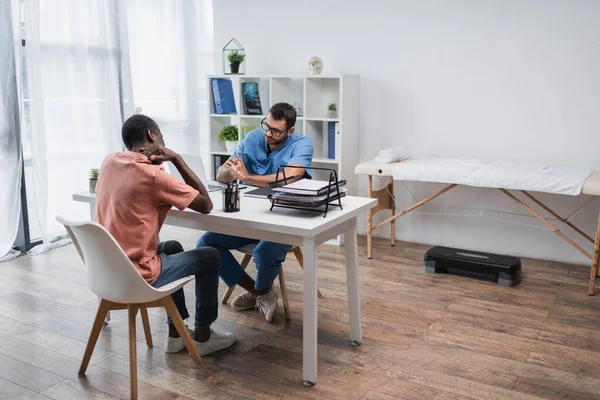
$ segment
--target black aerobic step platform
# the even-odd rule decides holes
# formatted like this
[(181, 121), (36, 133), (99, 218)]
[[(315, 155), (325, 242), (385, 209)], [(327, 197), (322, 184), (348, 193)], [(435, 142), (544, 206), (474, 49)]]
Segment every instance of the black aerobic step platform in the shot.
[(520, 282), (521, 276), (521, 263), (520, 258), (487, 253), (437, 246), (430, 249), (425, 253), (423, 271), (431, 274), (443, 272), (452, 273), (458, 275), (477, 277), (489, 280), (495, 280), (499, 285), (510, 287), (514, 286)]

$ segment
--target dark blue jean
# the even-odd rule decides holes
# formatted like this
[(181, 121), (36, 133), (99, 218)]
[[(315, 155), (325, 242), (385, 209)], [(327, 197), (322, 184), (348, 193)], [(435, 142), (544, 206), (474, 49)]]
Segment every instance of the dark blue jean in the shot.
[[(152, 286), (158, 288), (174, 281), (195, 274), (195, 292), (196, 300), (195, 327), (209, 327), (217, 318), (218, 312), (218, 289), (220, 258), (218, 250), (208, 247), (184, 251), (182, 245), (176, 241), (159, 242), (157, 252), (161, 259), (162, 265), (160, 274)], [(185, 302), (183, 287), (171, 295), (174, 302), (182, 318), (187, 319), (189, 315)], [(169, 315), (166, 323), (172, 323)]]
[(245, 272), (229, 250), (238, 249), (250, 244), (256, 244), (253, 255), (257, 270), (255, 286), (255, 290), (260, 291), (269, 288), (281, 269), (281, 263), (285, 261), (287, 253), (294, 246), (283, 244), (214, 233), (206, 232), (197, 242), (197, 248), (204, 248), (211, 247), (219, 250), (221, 263), (220, 274), (222, 280), (230, 287), (236, 284), (244, 277)]

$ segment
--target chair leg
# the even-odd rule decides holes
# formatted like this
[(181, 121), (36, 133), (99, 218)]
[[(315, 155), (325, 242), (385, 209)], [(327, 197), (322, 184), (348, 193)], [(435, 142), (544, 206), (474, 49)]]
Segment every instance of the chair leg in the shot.
[[(296, 257), (301, 268), (303, 269), (303, 265), (304, 261), (303, 258), (303, 254), (300, 247), (296, 247), (293, 251), (293, 252)], [(317, 293), (318, 297), (322, 297), (322, 295), (318, 287), (317, 288)]]
[(95, 318), (84, 354), (78, 373), (79, 376), (84, 376), (86, 371), (98, 338), (101, 330), (104, 324), (104, 320), (110, 308), (110, 303), (107, 301), (102, 299), (99, 304)]
[(290, 321), (291, 319), (289, 309), (289, 305), (286, 287), (285, 282), (284, 274), (283, 270), (283, 266), (281, 266), (279, 274), (279, 280), (282, 297), (284, 308), (285, 313), (286, 321)]
[[(228, 288), (222, 297), (221, 302), (223, 304), (227, 304), (228, 301), (237, 285), (232, 285), (232, 286)], [(252, 257), (251, 255), (246, 254), (242, 260), (241, 264), (241, 268), (244, 270), (246, 269)]]
[(174, 303), (170, 295), (162, 299), (162, 303), (170, 317), (178, 332), (180, 336), (183, 340), (186, 346), (196, 365), (200, 364), (201, 360), (200, 356), (186, 327), (181, 317), (181, 316)]
[(144, 329), (146, 342), (148, 347), (153, 347), (153, 342), (151, 333), (149, 320), (147, 310), (148, 309), (144, 307), (140, 307), (140, 312), (143, 325)]
[(129, 356), (130, 378), (130, 391), (131, 399), (137, 399), (138, 390), (137, 385), (137, 359), (136, 336), (136, 317), (139, 305), (135, 304), (128, 304), (129, 340)]

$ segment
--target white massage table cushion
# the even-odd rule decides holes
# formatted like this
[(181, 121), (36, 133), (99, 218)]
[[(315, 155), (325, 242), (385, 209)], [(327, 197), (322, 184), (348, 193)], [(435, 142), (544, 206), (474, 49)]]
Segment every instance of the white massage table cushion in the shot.
[[(398, 164), (398, 162), (392, 163), (380, 163), (373, 161), (368, 161), (355, 166), (355, 174), (360, 175), (386, 176), (393, 177), (394, 166)], [(587, 195), (600, 196), (600, 171), (594, 171), (586, 180), (583, 186), (581, 193)]]

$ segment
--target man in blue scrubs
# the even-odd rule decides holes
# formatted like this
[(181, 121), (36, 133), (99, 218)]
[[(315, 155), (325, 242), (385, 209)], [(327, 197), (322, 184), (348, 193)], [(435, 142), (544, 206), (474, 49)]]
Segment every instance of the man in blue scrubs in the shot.
[[(227, 183), (237, 179), (247, 184), (262, 187), (276, 180), (277, 167), (281, 165), (289, 165), (285, 169), (286, 177), (296, 176), (310, 178), (310, 174), (306, 167), (312, 166), (313, 149), (312, 140), (308, 137), (294, 133), (297, 113), (292, 105), (285, 103), (277, 103), (272, 106), (266, 118), (262, 120), (261, 127), (249, 133), (232, 156), (217, 171), (217, 181)], [(221, 263), (220, 276), (229, 287), (236, 284), (248, 291), (232, 300), (232, 307), (238, 310), (257, 308), (267, 321), (272, 321), (278, 306), (278, 296), (272, 289), (272, 284), (279, 272), (281, 265), (292, 246), (290, 245), (207, 232), (197, 241), (197, 247), (209, 246), (219, 250)], [(257, 269), (256, 282), (244, 271), (231, 253), (230, 249), (238, 249), (250, 244), (256, 244), (253, 254)]]

